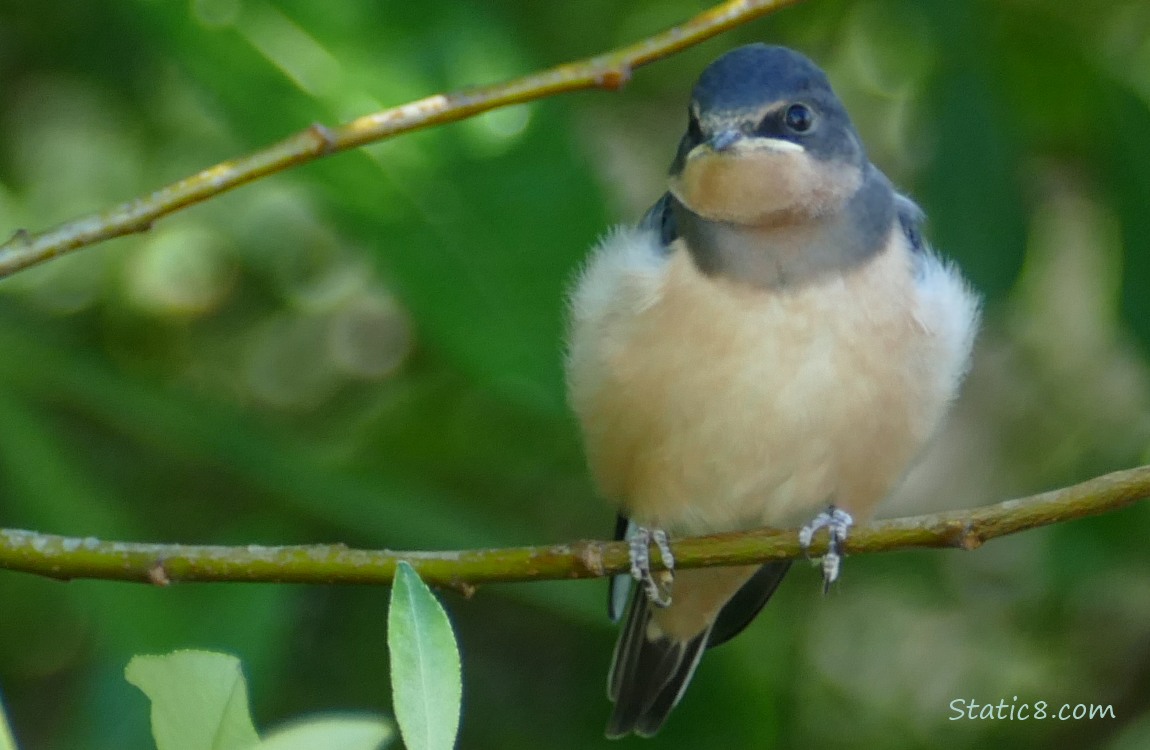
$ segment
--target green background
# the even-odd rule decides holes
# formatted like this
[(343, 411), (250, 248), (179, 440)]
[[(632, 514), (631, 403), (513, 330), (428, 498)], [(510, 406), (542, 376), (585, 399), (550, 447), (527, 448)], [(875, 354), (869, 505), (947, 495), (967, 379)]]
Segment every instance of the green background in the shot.
[[(744, 41), (794, 45), (823, 65), (854, 117), (875, 162), (927, 209), (931, 241), (959, 263), (988, 300), (974, 371), (945, 431), (886, 512), (891, 515), (974, 505), (1061, 485), (1148, 460), (1150, 440), (1150, 6), (1144, 2), (812, 0), (638, 71), (623, 92), (567, 95), (396, 139), (264, 180), (162, 221), (149, 233), (88, 249), (0, 282), (0, 526), (102, 538), (220, 544), (338, 542), (365, 547), (436, 549), (544, 543), (609, 535), (613, 514), (590, 485), (561, 383), (563, 291), (591, 244), (614, 222), (635, 220), (662, 191), (693, 78), (711, 58)], [(447, 89), (498, 81), (631, 42), (693, 15), (706, 4), (681, 0), (310, 2), (306, 0), (0, 0), (0, 233), (45, 227), (131, 198), (319, 122), (331, 124)], [(895, 747), (1145, 748), (1150, 740), (1150, 506), (1093, 519), (1011, 537), (974, 552), (901, 553), (850, 560), (841, 587), (821, 598), (815, 569), (798, 569), (748, 633), (710, 654), (654, 748)], [(0, 686), (22, 748), (149, 748), (146, 700), (121, 677), (130, 655), (183, 647), (228, 650), (244, 659), (260, 727), (328, 708), (388, 711), (384, 590), (362, 587), (185, 584), (166, 589), (91, 581), (66, 584), (0, 571)], [(484, 586), (470, 600), (444, 593), (464, 654), (463, 748), (602, 747), (605, 674), (613, 642), (602, 581)], [(1114, 704), (1117, 719), (1089, 721), (950, 721), (952, 700)]]

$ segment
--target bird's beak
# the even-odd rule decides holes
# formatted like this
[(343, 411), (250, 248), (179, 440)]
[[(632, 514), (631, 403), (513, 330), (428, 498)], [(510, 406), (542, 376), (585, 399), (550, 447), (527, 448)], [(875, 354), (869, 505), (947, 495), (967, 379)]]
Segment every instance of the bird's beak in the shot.
[(709, 146), (714, 152), (721, 153), (728, 150), (744, 137), (742, 132), (736, 129), (724, 129), (713, 136), (709, 141)]

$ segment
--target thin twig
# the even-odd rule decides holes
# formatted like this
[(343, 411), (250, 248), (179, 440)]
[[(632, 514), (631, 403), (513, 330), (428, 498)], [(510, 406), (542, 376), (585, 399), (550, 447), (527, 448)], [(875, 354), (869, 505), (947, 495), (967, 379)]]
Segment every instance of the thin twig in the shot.
[(343, 151), (411, 131), (458, 120), (501, 107), (519, 104), (562, 93), (594, 88), (617, 90), (629, 81), (633, 69), (665, 57), (753, 19), (792, 4), (799, 0), (728, 0), (678, 26), (621, 49), (500, 84), (437, 95), (363, 117), (335, 128), (316, 124), (264, 150), (217, 165), (144, 196), (35, 234), (20, 228), (0, 249), (0, 278), (74, 250), (120, 236), (146, 231), (158, 219), (257, 179)]
[[(249, 582), (390, 584), (399, 560), (409, 561), (427, 582), (468, 592), (481, 583), (591, 578), (624, 572), (630, 568), (626, 543), (586, 541), (550, 546), (439, 552), (361, 551), (338, 545), (276, 547), (244, 546), (237, 547), (115, 542), (0, 529), (0, 568), (63, 579), (90, 578), (167, 585), (174, 582)], [(883, 521), (852, 530), (845, 549), (850, 554), (925, 548), (975, 549), (987, 540), (1029, 529), (1111, 511), (1150, 496), (1150, 465), (1101, 476), (1066, 488), (970, 510), (949, 512)], [(677, 568), (751, 564), (802, 556), (795, 531), (765, 530), (681, 539), (673, 542)], [(822, 553), (826, 542), (817, 541), (811, 553)]]

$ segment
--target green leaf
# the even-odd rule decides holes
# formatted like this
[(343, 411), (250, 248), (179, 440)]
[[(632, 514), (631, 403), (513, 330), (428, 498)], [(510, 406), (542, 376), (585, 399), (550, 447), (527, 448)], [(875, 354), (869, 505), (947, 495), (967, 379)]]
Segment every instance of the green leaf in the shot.
[(391, 724), (382, 718), (370, 716), (327, 716), (293, 722), (270, 733), (253, 750), (314, 750), (318, 748), (338, 748), (342, 750), (376, 750), (391, 742), (394, 733)]
[(16, 744), (8, 724), (2, 701), (0, 703), (0, 750), (17, 750)]
[(462, 689), (460, 656), (450, 623), (445, 612), (433, 594), (407, 562), (400, 562), (396, 572), (388, 616), (388, 640), (394, 708), (404, 742), (409, 750), (450, 750), (454, 745), (459, 723)]
[(145, 693), (152, 703), (151, 716), (153, 736), (158, 750), (246, 750), (258, 744), (258, 737), (250, 718), (246, 683), (238, 659), (230, 655), (194, 650), (181, 650), (165, 655), (142, 655), (134, 656), (124, 671), (126, 679)]

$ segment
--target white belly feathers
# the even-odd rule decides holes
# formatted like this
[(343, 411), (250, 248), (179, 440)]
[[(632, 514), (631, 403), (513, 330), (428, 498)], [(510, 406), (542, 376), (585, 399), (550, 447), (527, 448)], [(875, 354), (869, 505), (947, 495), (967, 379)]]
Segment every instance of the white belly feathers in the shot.
[(831, 501), (864, 519), (895, 485), (908, 463), (934, 432), (966, 369), (977, 318), (977, 302), (958, 274), (931, 255), (912, 254), (900, 232), (893, 232), (890, 246), (851, 273), (779, 290), (766, 290), (700, 274), (678, 242), (667, 255), (652, 231), (623, 229), (608, 236), (595, 251), (572, 294), (568, 363), (569, 398), (584, 430), (590, 468), (602, 492), (637, 522), (685, 535), (766, 525), (788, 526), (803, 522)]

